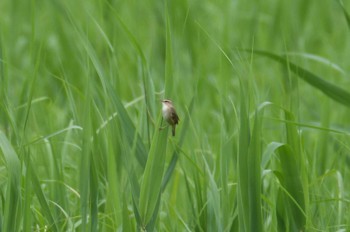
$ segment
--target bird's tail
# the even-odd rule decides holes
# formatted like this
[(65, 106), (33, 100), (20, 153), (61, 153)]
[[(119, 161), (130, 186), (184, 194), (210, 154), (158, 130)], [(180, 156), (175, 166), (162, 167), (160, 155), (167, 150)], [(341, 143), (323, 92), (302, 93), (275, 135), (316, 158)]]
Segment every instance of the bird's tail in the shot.
[(172, 126), (172, 136), (175, 136), (175, 126)]

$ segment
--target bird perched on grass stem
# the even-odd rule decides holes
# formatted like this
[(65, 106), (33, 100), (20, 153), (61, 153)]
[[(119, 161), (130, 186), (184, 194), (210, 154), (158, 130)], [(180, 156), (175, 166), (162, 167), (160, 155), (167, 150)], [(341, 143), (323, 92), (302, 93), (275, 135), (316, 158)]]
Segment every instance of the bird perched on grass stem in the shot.
[(164, 120), (165, 120), (169, 123), (168, 124), (172, 126), (172, 135), (175, 136), (175, 128), (179, 121), (179, 117), (178, 116), (171, 100), (165, 99), (163, 100), (162, 101), (162, 113)]

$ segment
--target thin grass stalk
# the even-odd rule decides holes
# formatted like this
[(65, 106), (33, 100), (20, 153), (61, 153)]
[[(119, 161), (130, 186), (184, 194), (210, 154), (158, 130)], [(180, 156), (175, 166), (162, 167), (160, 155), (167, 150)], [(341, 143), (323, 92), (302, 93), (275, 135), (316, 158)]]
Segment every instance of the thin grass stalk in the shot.
[(83, 130), (83, 140), (81, 156), (80, 173), (80, 192), (81, 200), (80, 198), (81, 205), (80, 203), (81, 211), (81, 228), (82, 232), (89, 231), (88, 222), (89, 214), (90, 190), (90, 186), (91, 178), (90, 180), (91, 164), (91, 156), (92, 148), (91, 139), (92, 135), (91, 110), (91, 101), (90, 78), (87, 78), (85, 85), (85, 95), (86, 97), (84, 107)]
[[(32, 215), (31, 208), (33, 195), (32, 186), (32, 172), (31, 165), (30, 165), (26, 167), (26, 172), (24, 180), (23, 179), (24, 185), (24, 190), (25, 190), (23, 195), (24, 199), (23, 204), (24, 204), (23, 211), (24, 218), (23, 219), (23, 231), (31, 231), (32, 229)], [(29, 152), (25, 152), (24, 157), (25, 161), (23, 162), (28, 163), (29, 163), (30, 155), (29, 157)]]
[(242, 86), (241, 89), (240, 117), (239, 140), (239, 147), (237, 161), (238, 180), (237, 191), (238, 211), (239, 231), (249, 231), (249, 202), (248, 195), (249, 197), (248, 185), (249, 181), (248, 180), (248, 162), (247, 158), (249, 145), (250, 141), (250, 131), (248, 111), (247, 106), (248, 102), (246, 100), (243, 88)]
[(172, 43), (171, 28), (169, 15), (168, 10), (167, 2), (165, 2), (165, 6), (166, 32), (166, 36), (165, 34), (166, 39), (166, 43), (165, 68), (165, 92), (166, 96), (172, 96), (173, 94), (174, 81), (173, 74), (174, 73), (173, 68), (173, 60), (172, 47)]

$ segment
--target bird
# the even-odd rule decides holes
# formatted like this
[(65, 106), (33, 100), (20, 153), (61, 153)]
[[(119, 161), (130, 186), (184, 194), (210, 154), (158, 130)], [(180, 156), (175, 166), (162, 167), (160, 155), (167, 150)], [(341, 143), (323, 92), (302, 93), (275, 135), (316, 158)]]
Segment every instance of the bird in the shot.
[(175, 136), (175, 128), (179, 121), (180, 120), (178, 116), (171, 100), (165, 99), (163, 100), (162, 101), (162, 112), (163, 118), (168, 124), (172, 126), (172, 136)]

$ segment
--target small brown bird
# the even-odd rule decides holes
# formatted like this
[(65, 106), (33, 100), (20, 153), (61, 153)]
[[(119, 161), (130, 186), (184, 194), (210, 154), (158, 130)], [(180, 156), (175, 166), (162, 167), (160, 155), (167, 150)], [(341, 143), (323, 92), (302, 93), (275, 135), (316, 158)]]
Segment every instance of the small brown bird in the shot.
[(175, 136), (175, 128), (179, 121), (179, 117), (178, 116), (171, 100), (164, 99), (163, 101), (162, 99), (162, 111), (163, 117), (168, 123), (168, 124), (172, 126), (172, 135)]

